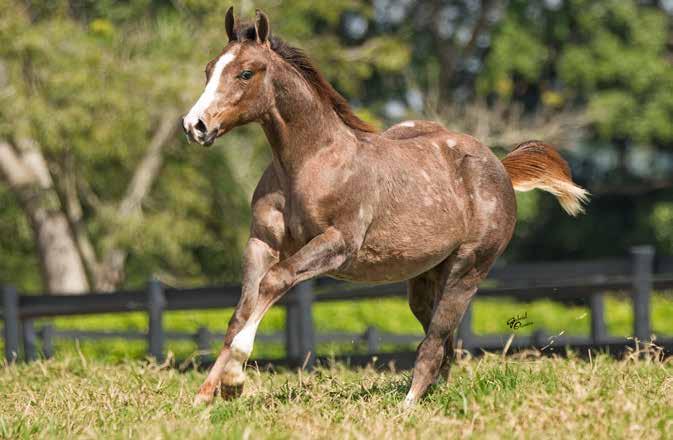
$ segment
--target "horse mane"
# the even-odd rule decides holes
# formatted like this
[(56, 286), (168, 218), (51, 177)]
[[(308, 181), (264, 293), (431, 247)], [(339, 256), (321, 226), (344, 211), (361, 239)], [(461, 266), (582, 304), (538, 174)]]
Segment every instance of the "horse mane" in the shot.
[[(305, 53), (304, 51), (287, 43), (280, 38), (275, 36), (269, 37), (271, 49), (278, 55), (297, 70), (302, 76), (312, 87), (323, 101), (330, 105), (344, 123), (348, 126), (354, 129), (365, 132), (376, 132), (375, 128), (355, 115), (348, 101), (338, 92), (333, 87), (324, 77)], [(237, 36), (237, 40), (241, 42), (248, 41), (255, 41), (256, 37), (256, 32), (254, 26), (249, 24), (238, 25), (235, 31)]]

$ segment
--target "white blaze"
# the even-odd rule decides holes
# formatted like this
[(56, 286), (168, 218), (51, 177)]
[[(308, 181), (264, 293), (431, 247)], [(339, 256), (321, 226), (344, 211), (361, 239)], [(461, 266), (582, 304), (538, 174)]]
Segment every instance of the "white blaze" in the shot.
[(236, 56), (239, 49), (237, 46), (219, 58), (214, 67), (210, 78), (201, 96), (187, 114), (184, 119), (184, 127), (188, 130), (195, 125), (212, 103), (216, 96), (222, 73), (224, 69)]

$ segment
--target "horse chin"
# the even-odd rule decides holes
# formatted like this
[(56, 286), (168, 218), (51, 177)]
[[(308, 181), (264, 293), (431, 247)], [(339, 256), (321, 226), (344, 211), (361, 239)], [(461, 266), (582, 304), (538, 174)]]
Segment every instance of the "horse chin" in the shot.
[(221, 136), (221, 131), (219, 130), (214, 130), (198, 142), (204, 147), (210, 147), (214, 142), (217, 138)]

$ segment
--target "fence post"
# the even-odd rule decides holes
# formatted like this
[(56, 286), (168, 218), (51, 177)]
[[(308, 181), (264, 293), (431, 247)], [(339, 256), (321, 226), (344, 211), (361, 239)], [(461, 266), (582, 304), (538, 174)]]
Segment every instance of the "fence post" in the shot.
[(210, 351), (211, 334), (207, 327), (199, 327), (197, 331), (196, 336), (197, 348), (199, 352), (205, 352)]
[(26, 362), (30, 362), (37, 359), (37, 337), (34, 326), (34, 320), (24, 320), (22, 323), (22, 332), (23, 342), (24, 358)]
[(20, 325), (18, 296), (16, 291), (13, 287), (5, 286), (2, 290), (4, 329), (3, 334), (5, 347), (5, 357), (8, 362), (13, 362), (18, 360), (19, 352), (19, 329)]
[(461, 345), (463, 349), (469, 350), (471, 348), (472, 330), (472, 303), (470, 303), (464, 314), (458, 328), (457, 340), (463, 341)]
[(593, 293), (590, 298), (591, 328), (592, 343), (595, 345), (601, 345), (607, 335), (604, 317), (604, 308), (603, 293)]
[(311, 353), (306, 365), (310, 368), (313, 364), (315, 359), (315, 337), (312, 314), (313, 292), (313, 281), (309, 280), (301, 283), (294, 287), (290, 293), (290, 300), (286, 307), (286, 346), (287, 356), (289, 360), (303, 362), (306, 358), (307, 354)]
[(50, 324), (43, 326), (40, 331), (42, 339), (42, 350), (44, 357), (48, 359), (53, 357), (54, 351), (53, 343), (54, 331), (54, 327)]
[(634, 336), (643, 341), (649, 341), (651, 335), (650, 316), (650, 299), (652, 287), (652, 280), (654, 256), (655, 251), (653, 247), (649, 245), (631, 247), (631, 251), (633, 264), (633, 276), (632, 280), (633, 292)]
[(551, 351), (554, 351), (555, 346), (554, 345), (554, 338), (550, 339), (547, 335), (544, 330), (539, 329), (535, 330), (531, 336), (532, 345), (537, 348), (540, 349), (547, 347), (551, 348)]
[(380, 338), (378, 328), (371, 326), (366, 329), (365, 333), (365, 337), (369, 354), (377, 353), (379, 349), (379, 340)]
[(165, 337), (163, 326), (163, 311), (166, 303), (161, 283), (157, 280), (153, 278), (148, 285), (148, 316), (149, 320), (148, 337), (148, 351), (150, 356), (154, 357), (157, 362), (161, 362), (164, 360), (163, 349)]
[(308, 368), (312, 367), (315, 359), (315, 337), (312, 310), (312, 306), (314, 297), (313, 288), (314, 283), (311, 279), (296, 286), (298, 302), (298, 307), (300, 315), (300, 358), (303, 362), (309, 353), (311, 353), (306, 365)]
[(285, 335), (286, 353), (287, 360), (295, 361), (300, 357), (299, 348), (299, 327), (298, 322), (299, 320), (297, 306), (296, 307), (297, 299), (297, 295), (295, 289), (291, 289), (287, 294), (286, 313)]

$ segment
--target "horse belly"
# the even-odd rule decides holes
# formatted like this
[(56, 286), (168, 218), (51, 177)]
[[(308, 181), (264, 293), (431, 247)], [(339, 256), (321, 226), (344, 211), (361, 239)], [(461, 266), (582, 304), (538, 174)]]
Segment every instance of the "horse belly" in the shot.
[(422, 211), (406, 218), (390, 218), (383, 222), (378, 222), (370, 227), (364, 242), (357, 254), (336, 272), (329, 274), (335, 277), (359, 282), (382, 283), (398, 282), (412, 278), (434, 267), (449, 256), (460, 243), (460, 237), (464, 236), (462, 220), (454, 216), (433, 216)]

